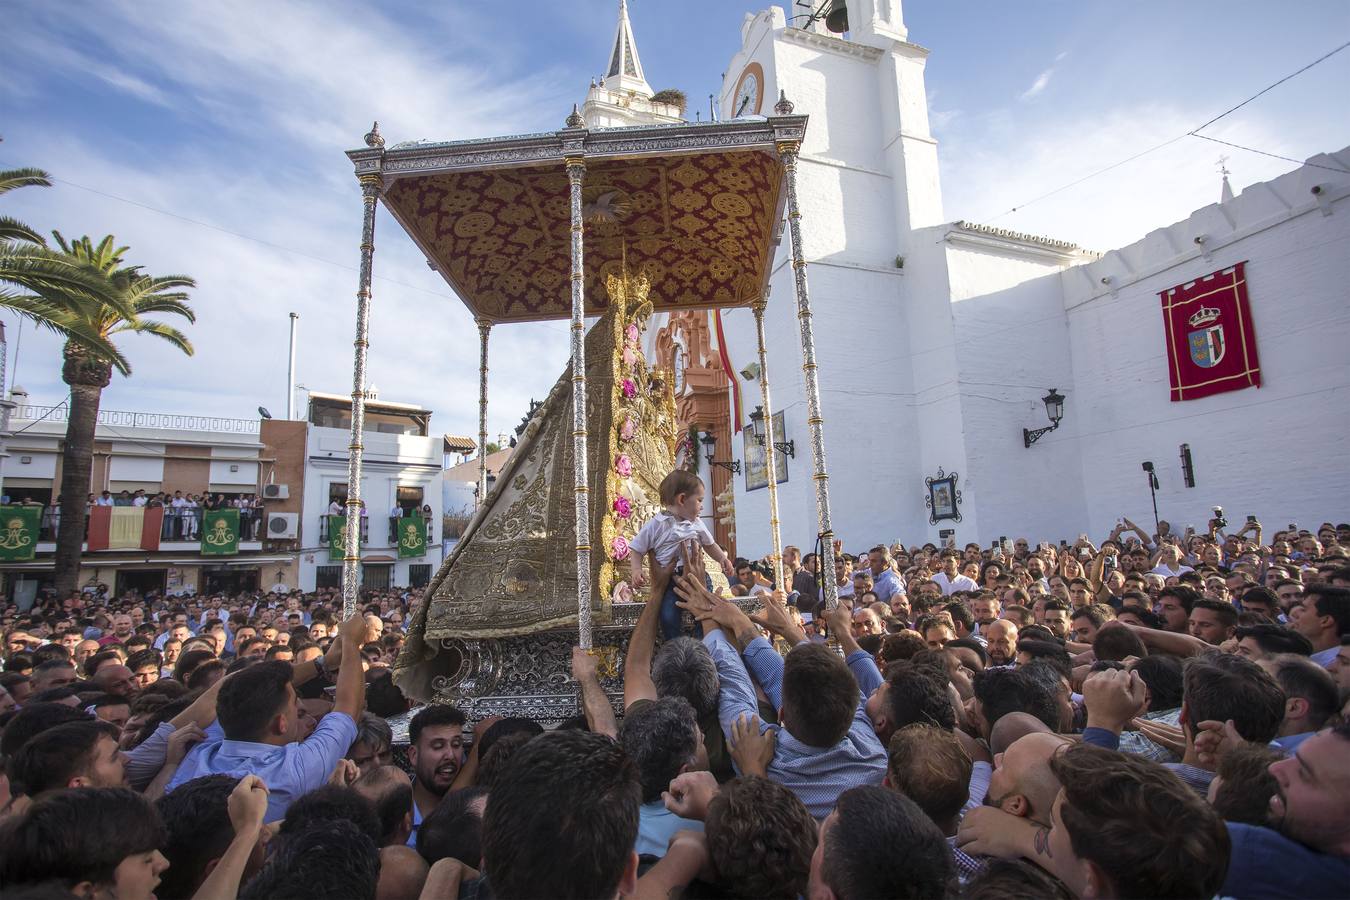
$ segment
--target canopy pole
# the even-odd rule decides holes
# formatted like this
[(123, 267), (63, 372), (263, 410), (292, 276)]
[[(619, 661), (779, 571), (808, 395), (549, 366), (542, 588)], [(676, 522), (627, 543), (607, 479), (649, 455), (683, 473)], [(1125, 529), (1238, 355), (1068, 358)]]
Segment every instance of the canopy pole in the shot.
[(838, 603), (837, 587), (833, 578), (834, 540), (829, 499), (827, 466), (823, 436), (823, 423), (807, 276), (800, 221), (801, 217), (797, 189), (797, 164), (801, 142), (791, 140), (777, 142), (777, 151), (784, 165), (787, 190), (788, 223), (792, 247), (792, 265), (794, 274), (811, 447), (821, 552), (821, 577), (825, 610), (833, 609)]
[(573, 433), (577, 596), (579, 646), (586, 651), (592, 649), (591, 564), (588, 464), (588, 442), (586, 404), (584, 290), (582, 188), (586, 166), (582, 157), (568, 157), (565, 162), (570, 188), (571, 244), (571, 350)]
[(764, 448), (767, 479), (773, 571), (775, 585), (786, 592), (790, 592), (791, 586), (784, 583), (783, 563), (777, 490), (775, 442), (778, 436), (773, 429), (773, 410), (771, 402), (766, 349), (764, 317), (768, 293), (759, 296), (751, 306), (755, 319), (762, 405), (764, 414), (762, 439)]
[(475, 509), (479, 508), (486, 502), (487, 482), (487, 411), (488, 395), (487, 391), (489, 334), (492, 322), (485, 318), (476, 319), (480, 337), (480, 349), (479, 422), (479, 467)]
[(342, 586), (344, 618), (350, 617), (357, 609), (360, 584), (360, 500), (363, 454), (363, 431), (366, 393), (365, 388), (366, 378), (376, 209), (382, 186), (382, 178), (378, 175), (362, 175), (359, 180), (362, 187), (364, 210), (357, 304), (357, 317), (354, 350), (353, 388), (351, 396), (351, 435), (350, 439)]

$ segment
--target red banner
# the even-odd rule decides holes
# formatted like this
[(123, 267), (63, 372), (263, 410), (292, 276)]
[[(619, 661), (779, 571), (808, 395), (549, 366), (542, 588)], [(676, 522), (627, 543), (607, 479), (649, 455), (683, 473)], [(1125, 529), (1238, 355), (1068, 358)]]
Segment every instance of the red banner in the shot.
[(1261, 386), (1260, 369), (1244, 271), (1245, 261), (1160, 293), (1165, 326), (1172, 401), (1190, 400), (1228, 391)]
[(89, 510), (87, 533), (87, 550), (91, 552), (103, 550), (158, 550), (164, 512), (162, 508), (135, 507), (109, 507), (96, 505)]

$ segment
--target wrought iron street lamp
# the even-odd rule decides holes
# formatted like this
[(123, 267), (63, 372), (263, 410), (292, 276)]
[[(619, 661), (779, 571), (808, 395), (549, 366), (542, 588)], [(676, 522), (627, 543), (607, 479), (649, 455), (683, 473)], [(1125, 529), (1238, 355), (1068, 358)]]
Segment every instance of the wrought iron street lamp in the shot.
[(1028, 448), (1042, 436), (1058, 428), (1063, 414), (1063, 404), (1065, 397), (1058, 393), (1057, 389), (1052, 388), (1042, 400), (1045, 405), (1047, 416), (1051, 422), (1050, 426), (1034, 430), (1024, 429), (1024, 446)]
[(732, 473), (739, 475), (742, 471), (741, 460), (714, 460), (716, 439), (712, 433), (704, 433), (701, 440), (705, 450), (705, 458), (710, 466), (718, 466), (726, 469)]
[[(750, 422), (748, 426), (752, 436), (761, 447), (765, 445), (765, 434), (764, 423), (765, 417), (762, 406), (757, 406), (754, 411), (749, 414)], [(795, 460), (795, 439), (784, 442), (775, 441), (773, 445), (775, 450)]]

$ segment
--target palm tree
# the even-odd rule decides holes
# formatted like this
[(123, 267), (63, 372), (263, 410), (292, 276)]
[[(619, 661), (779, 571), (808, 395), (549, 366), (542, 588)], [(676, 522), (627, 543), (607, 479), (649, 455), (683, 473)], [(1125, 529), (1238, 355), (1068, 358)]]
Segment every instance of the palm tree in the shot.
[[(122, 370), (126, 371), (126, 361), (111, 342), (89, 327), (93, 310), (75, 313), (81, 306), (110, 306), (129, 318), (135, 315), (103, 273), (91, 270), (85, 263), (49, 249), (41, 235), (33, 228), (9, 216), (0, 216), (0, 307), (10, 309), (39, 325), (83, 342), (109, 358)], [(25, 186), (50, 186), (50, 176), (38, 168), (0, 170), (0, 195)], [(14, 293), (13, 287), (26, 293)]]
[[(70, 387), (70, 407), (63, 456), (60, 520), (55, 559), (57, 593), (61, 596), (76, 588), (86, 519), (86, 498), (91, 485), (93, 444), (102, 391), (110, 383), (114, 366), (126, 376), (131, 368), (111, 339), (124, 332), (158, 336), (189, 356), (195, 351), (185, 335), (169, 324), (143, 316), (168, 313), (195, 322), (185, 289), (196, 286), (192, 278), (182, 275), (155, 277), (143, 274), (140, 268), (122, 266), (127, 247), (115, 247), (113, 236), (108, 236), (95, 246), (87, 236), (69, 243), (59, 232), (52, 232), (62, 256), (104, 277), (116, 297), (116, 304), (78, 303), (64, 307), (79, 321), (80, 333), (72, 332), (63, 349), (63, 379)], [(64, 295), (58, 293), (42, 298), (53, 305), (63, 305)], [(84, 340), (83, 334), (97, 335), (100, 345)]]

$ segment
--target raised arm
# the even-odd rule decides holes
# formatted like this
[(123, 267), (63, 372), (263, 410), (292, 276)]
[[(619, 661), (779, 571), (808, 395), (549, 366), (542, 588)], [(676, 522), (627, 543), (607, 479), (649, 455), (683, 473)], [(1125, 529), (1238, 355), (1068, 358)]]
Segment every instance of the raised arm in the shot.
[(1165, 631), (1119, 622), (1107, 622), (1101, 628), (1116, 627), (1130, 628), (1150, 650), (1159, 650), (1173, 655), (1186, 657), (1199, 655), (1217, 647), (1188, 634)]
[(339, 640), (342, 644), (342, 661), (337, 679), (334, 712), (344, 713), (354, 720), (358, 718), (364, 706), (365, 692), (365, 677), (360, 649), (367, 627), (363, 612), (357, 611), (340, 625)]
[(600, 683), (595, 655), (579, 647), (574, 647), (572, 654), (572, 674), (580, 689), (583, 708), (589, 729), (593, 732), (613, 738), (617, 737), (617, 726), (612, 706)]
[(625, 710), (639, 699), (655, 700), (657, 696), (656, 688), (650, 675), (661, 603), (655, 599), (662, 596), (673, 573), (674, 565), (663, 567), (653, 563), (653, 582), (651, 598), (644, 607), (630, 637), (624, 664), (624, 696), (623, 701)]

